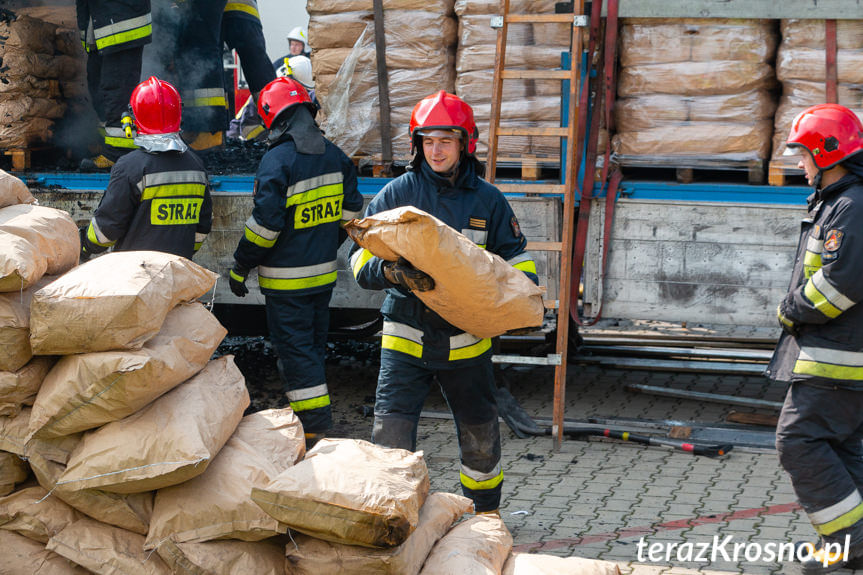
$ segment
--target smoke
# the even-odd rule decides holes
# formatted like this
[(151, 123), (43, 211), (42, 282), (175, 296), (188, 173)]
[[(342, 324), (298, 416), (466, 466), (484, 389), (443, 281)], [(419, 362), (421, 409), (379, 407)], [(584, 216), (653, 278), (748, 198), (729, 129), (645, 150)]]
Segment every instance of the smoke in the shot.
[(51, 6), (69, 6), (75, 4), (75, 0), (0, 0), (0, 8), (5, 9), (13, 10), (20, 8)]

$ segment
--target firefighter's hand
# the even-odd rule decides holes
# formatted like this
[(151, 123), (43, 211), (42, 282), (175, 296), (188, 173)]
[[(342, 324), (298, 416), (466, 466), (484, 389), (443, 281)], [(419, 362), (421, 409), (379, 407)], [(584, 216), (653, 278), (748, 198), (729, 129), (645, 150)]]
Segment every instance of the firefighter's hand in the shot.
[(792, 319), (785, 315), (783, 311), (784, 301), (781, 302), (777, 308), (777, 318), (783, 330), (790, 335), (794, 337), (799, 337), (799, 325)]
[(400, 257), (397, 262), (386, 262), (382, 265), (385, 278), (391, 283), (396, 285), (400, 285), (411, 291), (423, 292), (432, 290), (435, 286), (434, 279), (424, 272), (415, 268), (404, 258)]
[(244, 268), (236, 263), (229, 273), (229, 286), (233, 294), (238, 297), (244, 297), (249, 291), (245, 284), (248, 273), (249, 270)]
[(83, 227), (79, 229), (79, 236), (81, 249), (80, 253), (79, 262), (82, 263), (87, 262), (90, 258), (92, 254), (87, 250), (87, 227)]

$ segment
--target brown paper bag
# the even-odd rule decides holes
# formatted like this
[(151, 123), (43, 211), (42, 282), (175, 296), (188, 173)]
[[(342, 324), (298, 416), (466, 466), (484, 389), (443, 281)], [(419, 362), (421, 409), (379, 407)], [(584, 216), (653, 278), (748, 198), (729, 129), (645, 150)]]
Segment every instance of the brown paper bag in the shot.
[(266, 487), (252, 489), (251, 498), (266, 512), (291, 528), (318, 538), (339, 543), (372, 547), (390, 547), (402, 544), (417, 526), (420, 508), (428, 495), (429, 487), (428, 471), (422, 453), (381, 447), (362, 440), (342, 439), (322, 439), (308, 452), (304, 460), (280, 474)]
[(34, 293), (55, 279), (51, 276), (45, 276), (25, 290), (6, 293), (0, 293), (0, 371), (15, 371), (24, 366), (32, 357), (32, 351), (29, 340), (30, 330), (30, 306)]
[(0, 496), (4, 496), (14, 491), (15, 484), (24, 481), (29, 476), (28, 467), (25, 461), (19, 456), (11, 452), (0, 451)]
[(133, 493), (154, 490), (184, 482), (202, 473), (236, 429), (250, 400), (243, 376), (234, 363), (233, 356), (224, 356), (210, 362), (200, 373), (135, 414), (87, 433), (70, 457), (66, 471), (57, 482), (57, 491), (74, 491), (93, 488), (119, 493)]
[(349, 573), (353, 575), (416, 575), (434, 544), (449, 530), (453, 522), (472, 509), (474, 503), (468, 498), (450, 493), (436, 492), (429, 495), (421, 509), (417, 528), (401, 545), (388, 549), (375, 549), (351, 545), (343, 545), (322, 540), (301, 534), (292, 535), (294, 543), (286, 546), (288, 573), (294, 575), (317, 575), (323, 573)]
[(0, 573), (14, 575), (86, 575), (90, 572), (78, 566), (59, 555), (46, 549), (44, 544), (27, 538), (11, 531), (0, 530), (0, 547), (3, 551), (3, 563), (0, 567)]
[(512, 549), (513, 539), (501, 518), (493, 515), (478, 515), (453, 527), (433, 548), (421, 570), (419, 575), (437, 575), (447, 573), (457, 573), (461, 575), (500, 575), (503, 566)]
[(167, 540), (158, 549), (158, 554), (171, 569), (174, 574), (187, 575), (231, 575), (244, 574), (267, 575), (285, 575), (284, 542), (277, 539), (254, 542), (227, 540), (198, 543), (177, 543)]
[(574, 557), (560, 557), (551, 555), (524, 553), (512, 553), (504, 564), (502, 575), (620, 575), (620, 569), (612, 562)]
[(182, 484), (161, 489), (157, 493), (145, 549), (154, 549), (162, 541), (168, 539), (178, 543), (197, 542), (226, 538), (255, 541), (286, 532), (286, 527), (265, 513), (250, 497), (252, 487), (265, 487), (280, 473), (300, 460), (306, 451), (302, 425), (290, 407), (253, 413), (243, 418), (233, 435), (204, 473)]
[(194, 302), (179, 305), (169, 312), (158, 334), (144, 344), (140, 350), (119, 350), (70, 355), (62, 358), (47, 375), (33, 405), (29, 428), (34, 437), (44, 438), (57, 437), (93, 428), (130, 416), (203, 369), (227, 332), (214, 316), (201, 303)]
[(39, 254), (38, 248), (25, 239), (14, 234), (0, 230), (0, 292), (21, 292), (38, 281), (45, 274), (47, 267), (47, 260)]
[(77, 267), (34, 294), (31, 309), (30, 341), (35, 355), (63, 355), (120, 349), (138, 349), (158, 332), (168, 312), (181, 302), (195, 300), (214, 287), (217, 275), (185, 258), (171, 254), (149, 251), (131, 251), (106, 254)]
[(18, 204), (32, 204), (36, 202), (25, 183), (20, 179), (0, 169), (0, 208)]
[(47, 548), (97, 574), (112, 575), (130, 574), (141, 575), (170, 575), (171, 571), (159, 557), (143, 550), (143, 536), (132, 532), (98, 522), (88, 518), (83, 518), (64, 529), (48, 541)]
[(68, 212), (53, 208), (24, 204), (0, 208), (0, 230), (19, 236), (33, 244), (39, 251), (40, 255), (46, 259), (46, 274), (53, 275), (63, 274), (78, 264), (80, 253), (80, 243), (78, 229)]
[(0, 529), (13, 531), (31, 539), (45, 543), (53, 536), (69, 525), (82, 517), (80, 513), (58, 498), (48, 494), (47, 490), (39, 486), (35, 486), (20, 490), (0, 499)]
[(20, 413), (23, 406), (32, 406), (43, 380), (55, 362), (55, 357), (38, 357), (33, 359), (17, 371), (0, 371), (0, 416), (8, 416), (13, 417)]
[(406, 206), (379, 213), (361, 220), (349, 222), (345, 227), (355, 242), (375, 255), (386, 260), (395, 261), (400, 256), (435, 279), (435, 289), (425, 292), (416, 292), (416, 296), (451, 324), (475, 336), (483, 338), (494, 337), (512, 329), (541, 326), (544, 310), (542, 299), (543, 289), (535, 285), (521, 272), (496, 255), (480, 248), (466, 237), (436, 218), (412, 206)]

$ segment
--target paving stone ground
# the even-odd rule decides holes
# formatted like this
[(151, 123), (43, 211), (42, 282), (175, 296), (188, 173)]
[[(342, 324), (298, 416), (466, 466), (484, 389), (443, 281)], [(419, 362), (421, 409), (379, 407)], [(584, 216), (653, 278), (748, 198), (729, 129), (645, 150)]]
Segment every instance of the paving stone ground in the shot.
[[(738, 449), (716, 460), (666, 448), (605, 440), (565, 440), (557, 452), (550, 437), (519, 438), (501, 423), (505, 477), (501, 513), (514, 538), (515, 550), (616, 561), (625, 575), (741, 574), (758, 575), (795, 573), (795, 567), (755, 554), (771, 545), (813, 539), (813, 531), (804, 513), (799, 509), (789, 481), (772, 449)], [(729, 411), (746, 409), (722, 404), (626, 392), (625, 383), (636, 383), (780, 401), (786, 391), (758, 377), (610, 369), (597, 366), (570, 365), (565, 395), (565, 418), (611, 417), (692, 421), (706, 425), (724, 422)], [(373, 363), (363, 367), (343, 362), (328, 373), (338, 435), (369, 439), (372, 419), (362, 414), (363, 405), (372, 406), (376, 374)], [(417, 447), (425, 452), (433, 490), (459, 492), (458, 453), (453, 422), (440, 416), (421, 419)], [(553, 401), (553, 371), (549, 368), (512, 368), (503, 372), (512, 392), (526, 411), (536, 418), (551, 418)], [(425, 410), (442, 413), (449, 412), (438, 391), (430, 394)], [(706, 552), (703, 562), (696, 551), (714, 541), (727, 543)]]

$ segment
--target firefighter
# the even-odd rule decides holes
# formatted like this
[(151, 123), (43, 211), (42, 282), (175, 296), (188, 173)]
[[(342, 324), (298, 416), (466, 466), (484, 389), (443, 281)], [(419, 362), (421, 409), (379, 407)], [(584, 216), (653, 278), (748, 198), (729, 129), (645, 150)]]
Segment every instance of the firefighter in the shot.
[(251, 270), (257, 267), (259, 287), (265, 296), (268, 328), (278, 359), (277, 366), (290, 405), (301, 421), (310, 447), (332, 426), (330, 399), (325, 376), (324, 363), (329, 320), (329, 304), (337, 276), (337, 249), (347, 235), (342, 228), (343, 224), (359, 215), (364, 203), (357, 187), (357, 173), (354, 164), (341, 150), (324, 137), (314, 120), (315, 109), (303, 86), (291, 78), (281, 77), (268, 84), (259, 95), (258, 111), (268, 130), (269, 149), (262, 159), (255, 178), (254, 208), (234, 254), (235, 263), (229, 274), (231, 291), (240, 298), (249, 293), (245, 283)]
[[(407, 260), (386, 261), (363, 249), (355, 249), (351, 258), (352, 271), (360, 286), (366, 289), (384, 289), (388, 293), (381, 310), (384, 318), (380, 370), (376, 393), (372, 442), (385, 446), (416, 450), (418, 419), (432, 382), (436, 379), (453, 414), (459, 442), (461, 462), (460, 477), (464, 494), (472, 499), (478, 513), (498, 513), (503, 478), (498, 413), (494, 397), (495, 384), (491, 359), (492, 340), (479, 338), (455, 328), (422, 302), (414, 293), (434, 289), (434, 280), (422, 270), (414, 269)], [(412, 113), (409, 130), (414, 156), (406, 173), (384, 186), (367, 207), (365, 216), (402, 206), (414, 206), (435, 216), (489, 251), (498, 254), (537, 283), (535, 263), (525, 251), (526, 241), (510, 206), (501, 192), (481, 178), (485, 169), (475, 156), (478, 134), (471, 107), (457, 96), (441, 91), (418, 102)]]
[(276, 77), (266, 52), (266, 46), (256, 0), (230, 0), (226, 4), (222, 20), (222, 37), (229, 48), (237, 51), (245, 78), (248, 83), (252, 96), (256, 100), (258, 94), (262, 88)]
[(192, 258), (211, 229), (212, 209), (208, 176), (203, 163), (180, 138), (181, 102), (178, 91), (168, 82), (151, 77), (135, 88), (131, 96), (131, 110), (138, 131), (134, 141), (138, 148), (120, 158), (113, 167), (108, 185), (88, 227), (81, 229), (82, 260), (113, 247), (114, 251), (155, 250)]
[(280, 59), (273, 62), (273, 66), (276, 70), (284, 64), (286, 59), (296, 56), (305, 56), (310, 58), (311, 54), (308, 46), (307, 35), (305, 31), (302, 27), (297, 26), (292, 29), (287, 36), (289, 43), (289, 54)]
[(87, 72), (88, 88), (94, 108), (101, 123), (100, 132), (102, 138), (101, 153), (82, 162), (82, 168), (110, 168), (117, 159), (135, 147), (131, 137), (127, 137), (123, 118), (131, 93), (140, 80), (144, 44), (151, 43), (152, 33), (150, 0), (76, 0), (77, 23), (84, 48), (87, 54)]
[[(806, 109), (793, 120), (786, 152), (800, 155), (799, 166), (815, 191), (808, 199), (808, 214), (803, 222), (789, 290), (776, 311), (783, 330), (766, 374), (773, 380), (790, 384), (778, 422), (776, 444), (781, 464), (788, 473), (798, 499), (821, 540), (810, 548), (812, 556), (801, 564), (805, 574), (824, 573), (863, 562), (863, 376), (863, 307), (854, 304), (863, 298), (863, 125), (851, 110), (836, 104), (821, 104)], [(841, 549), (848, 537), (849, 555), (828, 552), (837, 542)]]

